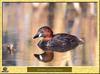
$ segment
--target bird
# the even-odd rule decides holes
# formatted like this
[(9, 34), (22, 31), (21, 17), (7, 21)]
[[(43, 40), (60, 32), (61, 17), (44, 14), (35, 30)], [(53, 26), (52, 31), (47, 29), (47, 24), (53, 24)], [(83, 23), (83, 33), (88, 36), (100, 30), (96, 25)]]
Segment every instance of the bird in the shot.
[(53, 60), (54, 56), (54, 52), (64, 52), (74, 49), (79, 45), (84, 43), (85, 42), (81, 39), (80, 39), (74, 35), (68, 34), (67, 33), (63, 33), (53, 34), (53, 32), (51, 28), (47, 26), (44, 26), (40, 28), (39, 29), (36, 34), (32, 36), (33, 39), (40, 38), (38, 37), (43, 37), (43, 39), (39, 41), (37, 45), (39, 45), (37, 46), (45, 52), (41, 54), (34, 54), (35, 57), (40, 61), (45, 62), (49, 62)]
[(13, 44), (8, 44), (7, 47), (8, 54), (13, 55), (14, 55), (15, 50), (16, 51)]

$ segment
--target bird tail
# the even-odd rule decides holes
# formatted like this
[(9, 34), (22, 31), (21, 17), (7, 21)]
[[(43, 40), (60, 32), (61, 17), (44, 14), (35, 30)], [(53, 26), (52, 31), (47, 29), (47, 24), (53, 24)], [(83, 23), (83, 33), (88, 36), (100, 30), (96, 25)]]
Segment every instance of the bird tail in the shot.
[(79, 44), (84, 44), (85, 43), (84, 39), (80, 38), (82, 39), (79, 39)]

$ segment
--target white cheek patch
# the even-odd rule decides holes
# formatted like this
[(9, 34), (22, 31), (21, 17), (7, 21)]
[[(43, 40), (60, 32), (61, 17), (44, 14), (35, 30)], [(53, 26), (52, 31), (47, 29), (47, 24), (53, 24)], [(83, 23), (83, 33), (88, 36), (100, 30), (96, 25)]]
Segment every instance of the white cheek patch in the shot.
[(10, 45), (12, 51), (13, 48), (13, 44)]
[(40, 60), (44, 60), (43, 59), (42, 55), (39, 55)]
[(39, 36), (40, 37), (43, 35), (40, 33)]

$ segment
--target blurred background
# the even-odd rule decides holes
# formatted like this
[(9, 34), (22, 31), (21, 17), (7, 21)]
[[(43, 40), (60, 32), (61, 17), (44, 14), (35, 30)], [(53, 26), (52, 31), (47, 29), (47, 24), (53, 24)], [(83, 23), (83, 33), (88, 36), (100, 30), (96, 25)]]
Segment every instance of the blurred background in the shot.
[[(19, 3), (21, 2), (15, 3), (8, 3), (4, 2), (3, 5), (3, 32), (2, 38), (3, 36), (2, 49), (2, 65), (5, 66), (93, 66), (95, 65), (96, 51), (97, 30), (97, 8), (96, 3), (70, 3), (72, 2), (64, 3)], [(54, 59), (50, 62), (47, 63), (41, 62), (34, 57), (33, 54), (38, 54), (43, 52), (37, 45), (38, 41), (42, 38), (33, 40), (31, 35), (35, 35), (38, 29), (45, 25), (51, 27), (55, 34), (58, 33), (66, 33), (74, 35), (84, 40), (86, 42), (82, 45), (79, 45), (76, 49), (66, 52), (63, 53), (57, 52), (54, 53)]]

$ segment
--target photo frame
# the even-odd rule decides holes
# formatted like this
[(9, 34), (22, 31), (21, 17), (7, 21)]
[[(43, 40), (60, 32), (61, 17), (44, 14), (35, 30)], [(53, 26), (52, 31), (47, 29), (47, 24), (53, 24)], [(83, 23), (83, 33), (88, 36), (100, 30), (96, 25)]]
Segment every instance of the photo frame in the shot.
[[(21, 0), (22, 1), (18, 0), (0, 0), (0, 24), (1, 22), (0, 29), (0, 62), (0, 73), (99, 73), (99, 23), (99, 6), (100, 8), (99, 0), (81, 0), (83, 1), (77, 0), (57, 0), (47, 0), (49, 1), (43, 0), (25, 0), (27, 1)], [(23, 64), (23, 60), (19, 59), (22, 61), (17, 62), (18, 66), (16, 65), (6, 65), (2, 63), (4, 62), (3, 59), (5, 54), (3, 54), (3, 46), (6, 46), (4, 45), (3, 44), (3, 39), (4, 39), (3, 35), (4, 27), (6, 27), (2, 24), (8, 24), (6, 23), (12, 24), (16, 23), (20, 25), (17, 27), (18, 26), (14, 26), (14, 29), (18, 28), (18, 32), (17, 30), (18, 34), (20, 31), (21, 35), (17, 34), (16, 34), (15, 38), (18, 35), (19, 37), (19, 39), (31, 38), (32, 35), (36, 34), (36, 33), (41, 26), (43, 26), (44, 25), (37, 26), (38, 24), (42, 24), (39, 22), (43, 22), (40, 20), (38, 20), (39, 23), (36, 22), (33, 17), (30, 17), (34, 20), (29, 19), (32, 21), (34, 21), (36, 24), (32, 26), (30, 26), (30, 28), (34, 27), (35, 30), (32, 29), (31, 32), (26, 32), (23, 28), (23, 26), (19, 26), (24, 23), (22, 22), (23, 20), (24, 14), (26, 15), (24, 21), (27, 20), (25, 21), (29, 20), (26, 18), (32, 15), (27, 15), (29, 14), (33, 14), (30, 12), (34, 11), (33, 16), (37, 15), (35, 19), (35, 20), (39, 18), (37, 16), (44, 12), (41, 11), (42, 5), (41, 7), (39, 11), (39, 12), (34, 12), (38, 9), (35, 8), (41, 4), (36, 4), (36, 7), (32, 8), (31, 9), (30, 3), (94, 3), (96, 4), (95, 8), (96, 12), (94, 13), (96, 13), (94, 18), (90, 19), (89, 20), (89, 21), (85, 22), (83, 22), (89, 19), (91, 17), (86, 18), (84, 18), (83, 17), (83, 21), (81, 21), (83, 24), (88, 24), (89, 22), (93, 22), (90, 20), (94, 20), (95, 19), (96, 24), (97, 25), (90, 28), (96, 27), (96, 34), (95, 47), (96, 48), (92, 49), (96, 51), (94, 52), (93, 51), (89, 52), (89, 49), (86, 53), (85, 51), (86, 56), (84, 57), (88, 56), (85, 61), (86, 62), (87, 62), (89, 57), (88, 54), (92, 53), (95, 53), (95, 58), (93, 58), (95, 65), (90, 64), (84, 65), (75, 65), (75, 62), (78, 62), (76, 61), (74, 61), (74, 65), (64, 66), (62, 64), (58, 66), (59, 62), (56, 66), (54, 62), (46, 63), (41, 62), (36, 59), (36, 58), (31, 57), (31, 61), (25, 62), (25, 64)], [(20, 53), (16, 55), (21, 55), (16, 58), (17, 59), (23, 57), (29, 57), (34, 55), (26, 52), (32, 52), (30, 53), (37, 52), (42, 52), (40, 51), (34, 51), (29, 48), (31, 50), (21, 50), (20, 49)], [(35, 41), (31, 39), (29, 40), (25, 39), (31, 44), (27, 44), (29, 45), (33, 44), (33, 47), (38, 45), (37, 44), (38, 40)], [(22, 6), (22, 8), (20, 7), (17, 8), (18, 5), (14, 5), (13, 3), (27, 3), (27, 4)], [(65, 14), (60, 15), (59, 15), (61, 11), (58, 10), (56, 13), (53, 17), (56, 16), (58, 16), (62, 18), (64, 18), (61, 16)], [(8, 10), (4, 9), (3, 10), (4, 6), (3, 4), (7, 5), (7, 3), (9, 4), (10, 3), (12, 6), (9, 7), (9, 5), (8, 6)], [(61, 30), (57, 30), (58, 25), (57, 26), (53, 28), (53, 31), (57, 32), (55, 33), (59, 32)], [(25, 41), (26, 40), (22, 41), (22, 46), (20, 47), (20, 43), (18, 47), (24, 49), (23, 47), (25, 42)], [(11, 20), (5, 19), (3, 19), (7, 17), (5, 16), (4, 15), (6, 14), (10, 16), (7, 16), (11, 18)], [(58, 23), (62, 24), (62, 22), (57, 22), (60, 20), (58, 19), (58, 21), (52, 20), (56, 22), (55, 24), (58, 24)], [(14, 25), (9, 25), (9, 26), (4, 29), (9, 29)], [(71, 53), (67, 53), (68, 57), (70, 57), (70, 54), (74, 54), (72, 50)], [(30, 33), (31, 36), (29, 37), (28, 38), (25, 34), (29, 34), (27, 33)], [(29, 63), (36, 62), (38, 61), (38, 63), (36, 63), (36, 65), (33, 63), (33, 65), (27, 63)], [(89, 38), (92, 39), (94, 39), (90, 37), (94, 35), (89, 34), (91, 35), (86, 39), (88, 40)], [(62, 5), (61, 7), (63, 7), (62, 12), (64, 12), (65, 13), (64, 8), (66, 8)], [(6, 34), (10, 33), (9, 32), (13, 33), (13, 29), (10, 30), (12, 31), (8, 30), (10, 31)], [(86, 31), (88, 30), (88, 26), (87, 28), (86, 26), (84, 31)], [(80, 12), (74, 14), (79, 15), (82, 13)], [(82, 36), (83, 34), (88, 32), (81, 32), (83, 33), (79, 35)], [(73, 34), (75, 33), (74, 27), (72, 33)], [(15, 18), (14, 20), (15, 16), (21, 18), (16, 19)], [(12, 39), (12, 36), (7, 37), (10, 39)], [(45, 15), (48, 15), (48, 11), (47, 14), (43, 15), (42, 16), (46, 17)], [(47, 19), (43, 18), (46, 20), (43, 20), (44, 22), (47, 21)], [(77, 50), (75, 51), (81, 54), (82, 52), (81, 53)], [(26, 30), (28, 26), (26, 25), (24, 28), (26, 28)], [(26, 58), (26, 60), (30, 60), (30, 58)], [(23, 12), (20, 12), (21, 9), (23, 9)], [(52, 21), (50, 21), (49, 24), (52, 24)], [(62, 56), (62, 54), (61, 53), (58, 57)], [(60, 6), (58, 4), (58, 9), (59, 9)], [(4, 13), (4, 11), (9, 11), (5, 13), (5, 14)], [(80, 19), (81, 18), (76, 18), (76, 20)], [(75, 11), (79, 11), (81, 11), (76, 9)], [(24, 24), (30, 22), (30, 21), (26, 22)], [(60, 29), (65, 27), (61, 27), (60, 25)], [(90, 40), (90, 43), (94, 41)], [(60, 53), (54, 53), (57, 55)], [(8, 22), (11, 21), (12, 19), (12, 22), (10, 23)], [(87, 45), (89, 43), (88, 41), (87, 40)], [(36, 47), (33, 49), (38, 48), (38, 49), (40, 48)], [(9, 21), (5, 23), (4, 23), (5, 21)], [(21, 29), (23, 29), (24, 30), (22, 32)], [(81, 47), (80, 45), (79, 49), (81, 49)], [(21, 53), (24, 51), (25, 51), (25, 53)], [(72, 60), (75, 60), (75, 58), (73, 55), (74, 59)], [(17, 53), (19, 50), (16, 50)], [(71, 62), (67, 63), (70, 64), (71, 64)], [(19, 17), (22, 15), (23, 17)], [(57, 19), (58, 17), (54, 17)], [(19, 22), (15, 22), (18, 21), (19, 19)], [(87, 34), (83, 35), (86, 36)], [(25, 61), (25, 58), (21, 58), (24, 59)], [(89, 12), (91, 10), (87, 11)], [(40, 11), (42, 13), (39, 13)], [(57, 12), (58, 12), (59, 12), (58, 15)], [(82, 16), (84, 17), (86, 15)], [(33, 22), (29, 23), (32, 24), (32, 23)], [(53, 26), (51, 25), (50, 25), (51, 27)], [(61, 31), (61, 32), (65, 32), (63, 31)], [(30, 42), (33, 41), (33, 43)], [(17, 43), (13, 44), (16, 45), (16, 44)], [(17, 47), (14, 48), (17, 49)], [(76, 55), (77, 57), (79, 56), (77, 55)], [(26, 6), (29, 5), (28, 7)], [(92, 31), (94, 32), (93, 29)], [(21, 33), (26, 33), (24, 34)], [(20, 38), (23, 37), (25, 38)], [(74, 8), (76, 8), (75, 6)], [(46, 7), (45, 9), (47, 9)], [(18, 9), (18, 13), (17, 11)], [(90, 13), (86, 13), (88, 14)], [(82, 17), (81, 15), (80, 17)], [(94, 16), (90, 16), (92, 17)], [(46, 23), (42, 23), (44, 24)], [(82, 27), (81, 29), (83, 29)], [(17, 41), (16, 39), (15, 41)], [(9, 40), (8, 42), (10, 42)], [(79, 50), (81, 51), (83, 50)], [(82, 55), (81, 57), (83, 57)], [(69, 58), (68, 60), (70, 60)], [(49, 63), (49, 67), (48, 65)], [(15, 33), (15, 30), (14, 31)], [(23, 36), (24, 35), (26, 36)], [(87, 48), (88, 50), (88, 47)], [(57, 59), (58, 61), (58, 58)], [(10, 62), (11, 64), (11, 61)], [(41, 64), (43, 65), (40, 65)]]

